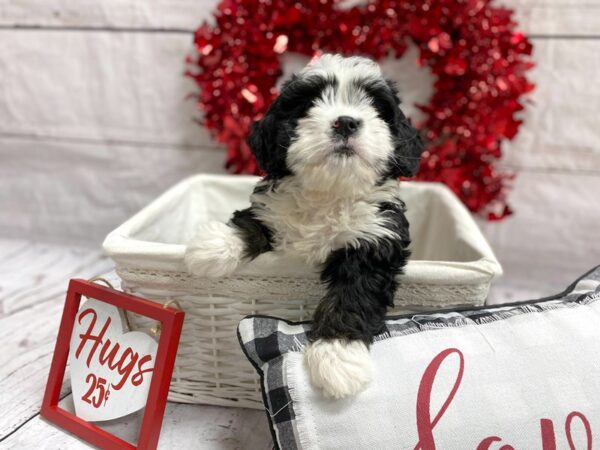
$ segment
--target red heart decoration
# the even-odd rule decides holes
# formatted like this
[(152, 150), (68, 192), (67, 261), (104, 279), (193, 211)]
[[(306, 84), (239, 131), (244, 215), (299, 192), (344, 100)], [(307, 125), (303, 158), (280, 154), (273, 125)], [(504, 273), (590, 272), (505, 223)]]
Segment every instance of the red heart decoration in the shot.
[(437, 79), (430, 103), (419, 107), (428, 116), (418, 126), (425, 132), (427, 147), (417, 180), (445, 182), (472, 211), (486, 213), (490, 220), (499, 219), (512, 212), (506, 202), (505, 189), (513, 174), (497, 171), (493, 163), (501, 156), (501, 141), (514, 138), (521, 123), (515, 116), (523, 109), (521, 97), (535, 87), (524, 75), (533, 65), (530, 60), (532, 46), (523, 34), (516, 31), (511, 9), (491, 7), (490, 0), (429, 0), (418, 2), (407, 0), (377, 0), (347, 9), (341, 8), (341, 2), (333, 0), (310, 0), (299, 2), (284, 0), (223, 0), (217, 7), (214, 24), (204, 24), (196, 31), (194, 40), (197, 53), (186, 60), (193, 67), (186, 73), (199, 85), (198, 106), (205, 114), (203, 123), (212, 133), (214, 138), (227, 146), (226, 168), (235, 173), (259, 173), (259, 169), (245, 141), (253, 121), (261, 118), (277, 94), (276, 83), (282, 72), (279, 58), (282, 53), (291, 52), (311, 56), (320, 51), (337, 53), (367, 55), (377, 60), (387, 56), (402, 57), (409, 39), (420, 49), (419, 64), (428, 66)]
[(139, 331), (124, 332), (119, 310), (115, 306), (90, 298), (81, 307), (76, 317), (70, 345), (69, 361), (71, 373), (71, 384), (76, 415), (87, 421), (104, 421), (126, 416), (145, 407), (150, 386), (158, 344), (150, 335)]

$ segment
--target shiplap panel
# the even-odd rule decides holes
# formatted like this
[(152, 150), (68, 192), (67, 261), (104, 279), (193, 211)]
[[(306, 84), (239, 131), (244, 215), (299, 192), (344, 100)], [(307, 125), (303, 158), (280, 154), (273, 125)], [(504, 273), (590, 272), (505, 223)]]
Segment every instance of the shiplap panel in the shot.
[(113, 27), (136, 28), (175, 29), (193, 29), (204, 20), (209, 18), (219, 0), (154, 0), (150, 2), (146, 0), (104, 0), (99, 2), (92, 0), (56, 0), (51, 2), (44, 0), (0, 0), (0, 24), (11, 25), (82, 27)]
[[(50, 2), (43, 0), (0, 0), (0, 25), (71, 27), (111, 27), (120, 28), (194, 30), (202, 21), (210, 18), (218, 0), (165, 0), (149, 2), (142, 0), (105, 0), (101, 2), (74, 0), (61, 0)], [(561, 34), (572, 34), (582, 36), (596, 36), (600, 34), (600, 5), (596, 1), (582, 0), (569, 1), (557, 0), (503, 0), (495, 3), (515, 9), (520, 29), (530, 34), (544, 35)], [(364, 3), (360, 1), (347, 2), (353, 4)]]
[(191, 36), (186, 34), (148, 34), (103, 32), (93, 33), (74, 31), (61, 32), (0, 30), (0, 134), (32, 135), (115, 142), (141, 142), (166, 145), (214, 146), (207, 132), (192, 119), (198, 118), (194, 102), (187, 97), (196, 91), (193, 83), (183, 75), (185, 68), (184, 58), (191, 45)]
[(500, 0), (494, 4), (512, 8), (515, 12), (515, 19), (518, 24), (518, 28), (528, 34), (532, 35), (555, 36), (559, 35), (580, 36), (600, 36), (600, 3), (596, 0)]
[(594, 171), (600, 174), (600, 128), (599, 124), (600, 106), (600, 84), (595, 82), (600, 72), (600, 39), (598, 40), (535, 40), (534, 59), (536, 66), (531, 72), (531, 78), (536, 84), (536, 88), (526, 101), (526, 110), (520, 115), (524, 122), (514, 140), (504, 144), (505, 156), (504, 162), (512, 167), (576, 171)]
[(550, 295), (563, 289), (581, 274), (600, 263), (600, 240), (597, 235), (600, 224), (600, 174), (580, 174), (534, 172), (521, 171), (517, 177), (510, 195), (511, 204), (516, 213), (502, 222), (479, 222), (506, 273), (502, 282), (514, 286), (530, 287), (545, 295)]
[(0, 195), (0, 236), (11, 237), (32, 237), (38, 240), (78, 243), (98, 247), (108, 232), (169, 187), (185, 177), (198, 172), (222, 173), (223, 154), (221, 150), (188, 150), (165, 148), (59, 142), (46, 143), (40, 140), (0, 139), (0, 184), (5, 191), (5, 195)]
[[(44, 140), (63, 139), (108, 143), (135, 143), (139, 145), (188, 148), (219, 148), (204, 129), (191, 120), (199, 115), (192, 102), (185, 97), (196, 89), (182, 74), (184, 64), (182, 59), (190, 45), (189, 36), (177, 34), (98, 33), (39, 31), (16, 32), (0, 29), (0, 77), (0, 136), (38, 136)], [(600, 40), (553, 40), (537, 39), (535, 43), (535, 59), (538, 65), (530, 75), (537, 87), (530, 97), (528, 107), (522, 116), (526, 121), (515, 141), (506, 145), (506, 164), (512, 167), (588, 170), (600, 167), (600, 129), (597, 125), (598, 107), (600, 103), (600, 84), (593, 82), (600, 70), (600, 59), (592, 56), (600, 53)], [(383, 63), (388, 73), (400, 79), (408, 104), (414, 101), (425, 101), (431, 89), (431, 78), (425, 69), (415, 69), (410, 59), (415, 59), (411, 52), (404, 61)], [(413, 95), (419, 89), (425, 96)]]
[[(59, 138), (112, 143), (133, 143), (153, 145), (206, 148), (219, 147), (211, 138), (206, 130), (192, 119), (201, 117), (189, 95), (197, 92), (192, 82), (182, 75), (184, 70), (184, 58), (191, 45), (190, 36), (179, 34), (147, 34), (103, 32), (89, 33), (78, 31), (20, 31), (0, 30), (0, 41), (8, 45), (0, 46), (0, 79), (4, 80), (0, 88), (0, 136), (37, 136), (47, 139)], [(413, 47), (402, 60), (387, 60), (383, 62), (384, 70), (398, 80), (406, 93), (404, 97), (410, 113), (414, 111), (413, 103), (425, 103), (431, 94), (434, 79), (428, 69), (418, 68), (414, 63), (419, 53)], [(284, 67), (286, 73), (302, 68), (308, 59), (292, 57), (286, 59)]]

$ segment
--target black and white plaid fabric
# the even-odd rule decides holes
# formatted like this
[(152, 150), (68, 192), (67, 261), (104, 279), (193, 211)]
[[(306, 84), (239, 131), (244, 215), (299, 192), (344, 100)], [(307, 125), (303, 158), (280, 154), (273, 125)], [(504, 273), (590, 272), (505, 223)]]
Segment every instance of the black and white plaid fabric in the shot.
[[(284, 358), (289, 352), (302, 352), (308, 341), (307, 332), (310, 328), (310, 322), (294, 323), (270, 316), (255, 315), (247, 317), (240, 322), (238, 329), (238, 338), (245, 354), (260, 376), (263, 399), (276, 449), (296, 450), (298, 441), (293, 402), (290, 397), (285, 377)], [(600, 265), (578, 279), (562, 293), (548, 298), (490, 307), (485, 307), (430, 313), (416, 313), (386, 318), (386, 331), (375, 339), (380, 340), (430, 330), (484, 324), (523, 314), (534, 313), (563, 308), (572, 308), (600, 300)]]

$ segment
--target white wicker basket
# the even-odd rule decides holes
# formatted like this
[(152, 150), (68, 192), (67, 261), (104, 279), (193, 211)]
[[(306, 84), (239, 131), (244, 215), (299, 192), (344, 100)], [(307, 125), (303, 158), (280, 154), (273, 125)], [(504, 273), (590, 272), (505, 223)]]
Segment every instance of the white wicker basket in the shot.
[[(258, 380), (253, 369), (243, 356), (237, 342), (236, 329), (239, 320), (249, 314), (268, 314), (292, 320), (307, 320), (323, 293), (317, 271), (296, 260), (272, 252), (264, 254), (242, 268), (232, 277), (217, 279), (193, 278), (186, 273), (183, 261), (185, 246), (200, 223), (210, 220), (227, 221), (233, 210), (247, 207), (249, 196), (258, 178), (247, 176), (197, 175), (178, 184), (108, 235), (103, 248), (113, 258), (124, 290), (161, 302), (177, 300), (186, 314), (185, 321), (170, 392), (169, 400), (183, 402), (261, 408)], [(396, 295), (396, 311), (420, 310), (461, 305), (481, 305), (485, 300), (491, 279), (502, 272), (500, 266), (471, 216), (449, 189), (440, 184), (424, 183), (402, 183), (398, 189), (407, 204), (412, 238), (412, 258), (407, 266)], [(149, 325), (135, 319), (134, 326), (145, 327)]]

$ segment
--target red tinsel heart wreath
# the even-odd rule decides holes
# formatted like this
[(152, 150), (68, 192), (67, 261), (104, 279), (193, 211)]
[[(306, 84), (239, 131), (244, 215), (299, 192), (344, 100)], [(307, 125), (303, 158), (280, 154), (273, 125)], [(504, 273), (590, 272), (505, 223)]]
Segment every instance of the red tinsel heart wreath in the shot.
[(437, 79), (431, 101), (418, 107), (426, 113), (426, 119), (418, 125), (424, 132), (428, 143), (417, 179), (444, 182), (460, 197), (470, 210), (488, 214), (488, 219), (498, 219), (512, 213), (506, 202), (506, 185), (513, 175), (495, 170), (494, 163), (501, 155), (501, 141), (514, 138), (522, 121), (514, 117), (523, 107), (520, 97), (534, 88), (524, 74), (533, 65), (530, 60), (532, 45), (522, 33), (516, 32), (511, 10), (490, 6), (490, 0), (380, 0), (347, 9), (340, 9), (340, 2), (335, 0), (309, 0), (302, 3), (284, 0), (222, 0), (215, 13), (215, 25), (204, 23), (195, 33), (196, 55), (187, 58), (192, 68), (186, 73), (199, 85), (198, 106), (205, 114), (203, 123), (218, 141), (227, 144), (226, 168), (235, 173), (260, 173), (245, 140), (253, 121), (261, 118), (277, 94), (276, 83), (282, 73), (279, 56), (286, 51), (311, 56), (320, 51), (367, 55), (377, 60), (389, 56), (402, 57), (409, 38), (419, 49), (418, 64), (428, 66)]

